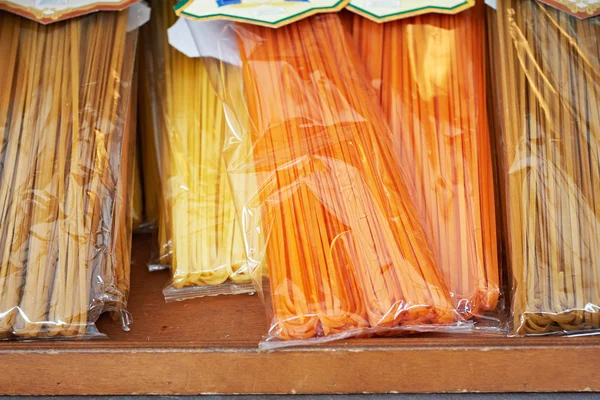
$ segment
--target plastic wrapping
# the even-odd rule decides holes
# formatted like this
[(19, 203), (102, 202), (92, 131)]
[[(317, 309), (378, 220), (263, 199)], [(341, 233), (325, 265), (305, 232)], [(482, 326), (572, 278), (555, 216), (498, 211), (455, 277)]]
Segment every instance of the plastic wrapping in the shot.
[[(157, 229), (158, 219), (158, 189), (160, 185), (159, 179), (155, 171), (157, 167), (155, 158), (148, 160), (149, 157), (143, 157), (145, 146), (144, 145), (149, 139), (142, 139), (143, 131), (142, 127), (137, 133), (134, 166), (132, 209), (133, 225), (133, 229), (135, 233), (144, 234), (153, 233)], [(140, 122), (140, 126), (146, 126), (146, 122)], [(143, 105), (140, 105), (140, 109), (143, 109)]]
[(102, 312), (111, 311), (120, 316), (125, 329), (131, 321), (125, 309), (129, 284), (130, 214), (126, 200), (132, 155), (131, 130), (130, 98), (137, 33), (127, 33), (128, 11), (98, 13), (45, 26), (5, 12), (0, 12), (0, 94), (0, 136), (2, 140), (0, 172), (0, 333), (8, 337), (35, 338), (99, 336), (94, 323)]
[(527, 0), (500, 0), (489, 18), (492, 65), (495, 70), (494, 88), (498, 96), (498, 112), (501, 129), (498, 143), (502, 156), (502, 175), (513, 284), (514, 333), (519, 334), (535, 334), (587, 332), (600, 328), (600, 191), (599, 147), (600, 133), (600, 17), (582, 20), (535, 1)]
[(254, 280), (267, 305), (270, 329), (261, 347), (266, 348), (372, 334), (388, 334), (396, 331), (445, 329), (448, 325), (459, 326), (462, 320), (438, 272), (413, 205), (403, 166), (393, 152), (392, 137), (376, 97), (337, 15), (328, 14), (305, 19), (275, 30), (252, 25), (230, 24), (223, 31), (217, 42), (223, 51), (232, 48), (232, 40), (239, 48), (242, 67), (207, 60), (207, 65), (218, 64), (219, 77), (216, 84), (226, 103), (226, 113), (231, 131), (224, 153), (232, 186), (241, 211), (246, 245)]
[(142, 32), (145, 44), (144, 69), (148, 75), (149, 95), (144, 113), (153, 117), (152, 134), (162, 188), (159, 194), (159, 243), (161, 251), (161, 264), (171, 264), (172, 282), (164, 291), (167, 301), (207, 295), (247, 293), (253, 291), (248, 269), (240, 222), (237, 216), (222, 154), (227, 128), (222, 104), (211, 84), (201, 59), (191, 59), (173, 48), (168, 44), (167, 30), (176, 20), (172, 1), (152, 1), (152, 19)]
[(117, 186), (113, 224), (113, 231), (116, 235), (114, 249), (114, 256), (108, 258), (108, 271), (115, 271), (115, 283), (112, 295), (112, 300), (107, 301), (107, 309), (109, 309), (114, 320), (120, 320), (124, 330), (129, 332), (129, 327), (133, 322), (131, 314), (125, 310), (130, 290), (130, 270), (132, 258), (132, 245), (135, 217), (134, 197), (137, 189), (134, 185), (136, 180), (137, 112), (138, 95), (137, 90), (139, 79), (139, 65), (136, 61), (132, 78), (131, 91), (126, 123), (122, 140), (121, 159), (119, 168), (121, 176), (118, 181)]
[(457, 308), (465, 318), (474, 317), (491, 328), (500, 326), (497, 310), (500, 291), (492, 156), (486, 107), (486, 38), (484, 6), (481, 2), (473, 8), (455, 15), (430, 14), (383, 23), (377, 23), (357, 15), (352, 16), (352, 34), (358, 46), (360, 56), (368, 70), (393, 134), (396, 152), (406, 169), (414, 187), (415, 205), (423, 220), (426, 236), (432, 247), (435, 263), (440, 270)]
[(143, 227), (144, 223), (144, 198), (142, 181), (142, 177), (140, 165), (140, 156), (138, 151), (136, 150), (134, 162), (134, 174), (133, 178), (134, 180), (133, 185), (132, 210), (133, 230), (139, 231)]
[[(142, 234), (152, 233), (156, 231), (158, 222), (158, 204), (160, 183), (154, 147), (153, 128), (153, 115), (142, 112), (136, 113), (136, 138), (133, 191), (133, 233)], [(150, 99), (149, 90), (148, 73), (143, 69), (138, 72), (140, 83), (136, 92), (138, 110), (147, 110)], [(136, 5), (137, 9), (129, 12), (137, 12), (137, 25), (142, 26), (150, 20), (151, 10), (146, 1)], [(143, 42), (140, 37), (139, 48), (136, 59), (136, 65), (143, 63)]]
[[(139, 106), (138, 121), (139, 121), (137, 155), (136, 160), (136, 177), (134, 199), (134, 207), (137, 211), (138, 218), (140, 222), (137, 226), (136, 232), (154, 232), (158, 230), (159, 212), (159, 202), (161, 186), (154, 140), (154, 114), (145, 111), (152, 110), (151, 85), (149, 73), (145, 68), (141, 68), (139, 74), (141, 83), (138, 87), (138, 102)], [(138, 64), (144, 64), (145, 53), (148, 51), (141, 34), (138, 55)]]

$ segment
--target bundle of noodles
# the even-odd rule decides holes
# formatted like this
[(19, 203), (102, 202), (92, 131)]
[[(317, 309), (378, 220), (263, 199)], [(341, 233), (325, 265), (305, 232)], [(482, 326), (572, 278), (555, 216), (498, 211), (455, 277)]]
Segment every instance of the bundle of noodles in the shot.
[[(138, 86), (139, 97), (138, 102), (140, 111), (138, 114), (139, 124), (136, 166), (136, 177), (134, 197), (134, 209), (143, 210), (139, 214), (140, 223), (137, 227), (143, 230), (156, 230), (159, 219), (159, 200), (161, 187), (159, 173), (159, 169), (154, 140), (155, 136), (154, 127), (154, 114), (145, 110), (152, 110), (152, 101), (151, 96), (153, 83), (149, 81), (151, 72), (144, 69), (139, 70), (140, 82)], [(141, 36), (140, 41), (140, 50), (138, 54), (138, 64), (144, 64), (144, 58), (147, 53), (146, 44)]]
[(136, 151), (133, 168), (134, 168), (133, 184), (134, 186), (133, 190), (132, 207), (133, 228), (137, 230), (141, 227), (144, 221), (144, 203), (143, 196), (142, 177), (140, 165), (140, 158), (139, 153), (140, 152)]
[(235, 94), (239, 80), (222, 72), (220, 83), (236, 102), (229, 102), (227, 110), (237, 117), (246, 113), (248, 132), (235, 132), (229, 142), (228, 169), (230, 176), (256, 180), (256, 189), (240, 195), (244, 200), (243, 215), (248, 255), (255, 271), (268, 270), (269, 283), (264, 293), (272, 315), (271, 328), (267, 340), (285, 340), (358, 334), (365, 329), (376, 332), (387, 332), (401, 325), (413, 327), (435, 324), (449, 324), (460, 319), (440, 278), (414, 209), (399, 163), (393, 153), (389, 130), (371, 88), (367, 84), (337, 15), (329, 14), (309, 18), (275, 30), (251, 25), (234, 25), (241, 56), (244, 103)]
[(153, 253), (151, 263), (157, 262), (162, 270), (170, 265), (170, 236), (169, 229), (164, 212), (164, 208), (159, 205), (162, 194), (162, 182), (159, 175), (160, 164), (161, 160), (157, 157), (156, 129), (162, 117), (157, 110), (153, 101), (156, 91), (156, 83), (151, 81), (154, 73), (152, 64), (144, 60), (156, 44), (147, 42), (145, 38), (151, 35), (147, 33), (140, 35), (140, 49), (138, 53), (138, 62), (143, 67), (139, 69), (138, 102), (139, 140), (139, 158), (135, 160), (140, 166), (140, 182), (136, 183), (136, 187), (141, 186), (143, 202), (142, 206), (144, 218), (149, 225), (154, 227), (154, 231), (158, 236), (158, 241), (161, 245), (158, 256)]
[(495, 309), (500, 297), (492, 161), (486, 106), (485, 34), (484, 4), (480, 3), (474, 8), (456, 15), (431, 14), (379, 24), (357, 15), (353, 17), (352, 33), (376, 89), (394, 137), (396, 151), (413, 180), (416, 207), (423, 217), (426, 236), (432, 247), (436, 263), (459, 311), (466, 317)]
[(600, 128), (600, 17), (582, 20), (532, 0), (502, 0), (490, 19), (490, 33), (493, 61), (498, 67), (495, 89), (499, 95), (504, 165), (507, 221), (510, 239), (510, 254), (514, 284), (513, 309), (516, 334), (537, 334), (595, 329), (600, 328), (600, 233), (599, 150)]
[[(164, 290), (167, 301), (204, 294), (248, 292), (252, 290), (248, 271), (241, 227), (235, 212), (235, 207), (222, 154), (227, 126), (224, 116), (222, 103), (212, 87), (201, 59), (189, 58), (168, 45), (167, 29), (177, 20), (173, 10), (173, 2), (153, 1), (153, 17), (145, 32), (144, 40), (146, 44), (145, 64), (153, 86), (150, 100), (154, 106), (141, 112), (152, 115), (155, 120), (154, 139), (161, 180), (164, 186), (161, 191), (161, 218), (160, 229), (161, 249), (169, 248), (173, 282), (173, 286)], [(202, 288), (190, 290), (178, 291), (184, 287)]]
[(2, 141), (0, 173), (0, 332), (27, 337), (64, 335), (79, 336), (93, 333), (95, 320), (102, 311), (119, 309), (124, 306), (129, 272), (129, 260), (114, 259), (118, 237), (127, 228), (114, 225), (118, 210), (124, 206), (118, 195), (122, 162), (127, 159), (123, 154), (128, 132), (123, 126), (128, 106), (137, 35), (127, 33), (128, 12), (99, 13), (46, 26), (0, 11), (0, 55), (3, 71), (0, 75), (0, 137)]
[(137, 121), (138, 81), (139, 73), (138, 68), (139, 64), (136, 62), (133, 76), (129, 107), (123, 138), (120, 177), (117, 188), (113, 222), (113, 241), (114, 255), (108, 259), (113, 263), (114, 267), (109, 263), (108, 273), (114, 273), (106, 290), (109, 294), (106, 301), (111, 310), (116, 310), (113, 314), (114, 319), (120, 318), (126, 330), (132, 321), (129, 313), (125, 311), (130, 287), (130, 271), (132, 240), (135, 218), (135, 191), (139, 189), (134, 186), (137, 174), (136, 167)]

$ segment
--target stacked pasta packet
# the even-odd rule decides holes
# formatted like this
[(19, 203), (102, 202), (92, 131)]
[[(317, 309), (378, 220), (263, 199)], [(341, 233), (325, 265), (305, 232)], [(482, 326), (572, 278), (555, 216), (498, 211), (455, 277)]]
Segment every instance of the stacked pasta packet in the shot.
[[(271, 326), (262, 346), (266, 348), (352, 336), (423, 330), (504, 332), (501, 257), (510, 263), (513, 286), (513, 332), (520, 335), (596, 330), (598, 302), (595, 296), (594, 235), (594, 132), (600, 122), (595, 120), (597, 94), (597, 17), (579, 19), (535, 1), (499, 2), (497, 12), (488, 13), (493, 70), (488, 67), (483, 3), (466, 2), (456, 15), (439, 15), (425, 5), (418, 10), (375, 11), (364, 1), (352, 1), (349, 8), (359, 15), (318, 15), (287, 23), (269, 21), (267, 16), (257, 24), (222, 23), (216, 33), (218, 52), (195, 43), (223, 103), (230, 130), (223, 151), (243, 227), (244, 240), (253, 280), (266, 302)], [(208, 20), (215, 11), (202, 0), (192, 0), (176, 6), (177, 12)], [(219, 8), (222, 19), (239, 20), (238, 10)], [(548, 45), (560, 51), (554, 59)], [(559, 77), (570, 78), (569, 84), (560, 84)], [(575, 130), (566, 140), (563, 129)]]
[[(483, 7), (458, 16), (425, 16), (380, 25), (329, 12), (278, 26), (266, 17), (260, 25), (231, 22), (188, 22), (187, 34), (195, 35), (195, 55), (201, 59), (223, 104), (228, 127), (223, 153), (237, 209), (243, 224), (245, 251), (254, 284), (266, 303), (271, 327), (260, 347), (271, 348), (358, 336), (386, 335), (403, 332), (471, 332), (478, 329), (500, 333), (504, 327), (497, 311), (502, 308), (497, 246), (495, 196), (491, 146), (487, 122)], [(197, 18), (212, 17), (209, 2), (193, 1), (178, 5), (175, 10)], [(466, 38), (472, 38), (459, 65), (452, 61)], [(218, 48), (203, 45), (208, 32), (213, 32)], [(405, 55), (413, 71), (390, 61)], [(217, 10), (236, 21), (238, 11), (224, 7)], [(366, 57), (367, 50), (382, 57)]]
[(0, 172), (0, 334), (5, 337), (32, 338), (89, 337), (100, 335), (93, 324), (102, 312), (112, 311), (127, 330), (131, 320), (126, 308), (129, 285), (129, 270), (131, 242), (131, 189), (135, 140), (134, 67), (137, 33), (127, 29), (131, 21), (127, 10), (116, 12), (100, 12), (63, 20), (46, 25), (0, 10), (0, 53), (3, 69), (0, 75), (0, 134), (2, 142)]
[[(487, 39), (484, 4), (468, 0), (446, 15), (435, 13), (441, 3), (399, 4), (385, 9), (361, 0), (242, 4), (219, 4), (213, 0), (149, 1), (154, 15), (142, 31), (138, 53), (136, 13), (123, 4), (119, 12), (51, 6), (39, 15), (11, 0), (0, 0), (0, 139), (0, 338), (87, 338), (101, 336), (94, 324), (102, 312), (112, 312), (127, 331), (132, 320), (127, 310), (132, 232), (154, 225), (158, 255), (149, 266), (171, 269), (171, 279), (164, 291), (166, 302), (213, 295), (258, 292), (266, 306), (269, 328), (259, 347), (267, 349), (340, 339), (420, 332), (542, 334), (594, 334), (600, 327), (600, 302), (597, 225), (600, 118), (600, 16), (571, 15), (535, 0), (499, 0), (496, 10), (487, 9)], [(509, 264), (513, 319), (506, 326), (501, 259)], [(177, 19), (177, 14), (201, 20)]]

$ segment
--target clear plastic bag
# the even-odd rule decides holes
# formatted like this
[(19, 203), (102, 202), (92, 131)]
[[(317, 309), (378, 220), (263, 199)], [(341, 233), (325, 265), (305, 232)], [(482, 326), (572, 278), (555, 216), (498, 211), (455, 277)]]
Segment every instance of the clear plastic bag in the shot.
[[(222, 154), (227, 129), (222, 103), (211, 85), (202, 60), (189, 58), (168, 45), (167, 29), (177, 20), (173, 9), (174, 1), (152, 1), (152, 19), (143, 30), (143, 68), (147, 76), (147, 97), (142, 115), (152, 116), (153, 124), (147, 127), (144, 139), (151, 139), (154, 147), (145, 156), (151, 157), (154, 153), (162, 188), (159, 193), (159, 245), (161, 254), (158, 264), (171, 266), (172, 282), (164, 291), (166, 301), (170, 301), (208, 295), (248, 293), (253, 291), (247, 264), (240, 221), (237, 216)], [(144, 148), (152, 147), (150, 143), (145, 143)]]
[(600, 328), (600, 184), (599, 153), (600, 147), (600, 16), (583, 20), (533, 0), (500, 0), (489, 18), (492, 65), (495, 70), (494, 90), (497, 96), (497, 108), (501, 130), (498, 142), (502, 164), (501, 168), (513, 283), (514, 332), (518, 335), (587, 332)]
[[(138, 116), (139, 126), (137, 138), (136, 177), (134, 199), (134, 207), (137, 211), (138, 221), (136, 232), (145, 233), (155, 233), (158, 229), (159, 214), (160, 182), (154, 137), (154, 113), (140, 112)], [(139, 74), (141, 83), (138, 87), (138, 95), (139, 110), (152, 110), (151, 88), (149, 72), (145, 68), (141, 68)], [(144, 58), (147, 51), (142, 35), (140, 35), (140, 41), (137, 64), (144, 64)]]
[[(133, 211), (133, 227), (134, 233), (141, 234), (150, 234), (156, 231), (158, 223), (158, 200), (159, 196), (158, 189), (160, 185), (159, 179), (156, 172), (157, 167), (155, 158), (147, 157), (142, 156), (147, 149), (140, 148), (149, 140), (140, 138), (144, 131), (143, 127), (148, 123), (142, 120), (140, 123), (141, 128), (137, 133), (137, 145), (135, 151), (133, 193), (132, 203)], [(151, 116), (146, 119), (152, 121)], [(140, 108), (144, 108), (141, 104)]]
[(270, 330), (260, 347), (265, 348), (323, 341), (361, 335), (384, 334), (400, 331), (459, 329), (467, 325), (455, 308), (449, 292), (441, 279), (412, 202), (403, 165), (394, 154), (391, 135), (378, 101), (337, 15), (327, 14), (308, 18), (277, 29), (231, 23), (226, 26), (217, 40), (222, 53), (238, 47), (242, 67), (209, 59), (205, 61), (225, 102), (230, 134), (224, 152), (232, 187), (242, 215), (246, 247), (254, 280), (267, 305)]
[(130, 98), (137, 37), (137, 32), (127, 33), (128, 12), (101, 12), (45, 26), (0, 10), (0, 56), (2, 68), (0, 80), (0, 136), (2, 140), (0, 174), (0, 333), (7, 337), (34, 338), (87, 337), (99, 335), (94, 323), (102, 312), (111, 311), (120, 317), (125, 329), (131, 320), (125, 309), (129, 285), (129, 257), (131, 242), (131, 213), (128, 200), (133, 152)]
[(497, 245), (495, 197), (492, 156), (486, 106), (486, 38), (484, 4), (480, 1), (475, 7), (455, 15), (430, 14), (383, 23), (376, 23), (358, 15), (346, 15), (347, 27), (352, 33), (390, 126), (395, 141), (395, 150), (413, 181), (415, 204), (424, 222), (425, 234), (432, 247), (435, 261), (458, 309), (465, 318), (475, 317), (479, 327), (499, 328), (502, 323), (499, 313), (500, 280)]
[[(153, 85), (150, 80), (150, 72), (146, 67), (145, 58), (149, 51), (144, 39), (145, 35), (140, 34), (138, 57), (138, 64), (145, 67), (139, 69), (140, 84), (138, 88), (139, 95), (138, 102), (138, 119), (139, 123), (138, 138), (138, 157), (136, 161), (139, 166), (139, 182), (135, 185), (141, 187), (142, 203), (141, 223), (137, 232), (150, 233), (155, 235), (164, 234), (164, 226), (160, 228), (160, 221), (165, 218), (160, 215), (161, 211), (159, 203), (161, 197), (162, 189), (159, 173), (159, 165), (156, 153), (155, 134), (154, 130), (156, 121), (152, 95)], [(152, 262), (158, 261), (156, 269), (168, 269), (168, 260), (163, 258), (168, 253), (168, 249), (161, 249), (160, 256), (153, 253)], [(160, 243), (166, 243), (167, 239), (160, 235)], [(147, 113), (146, 110), (153, 110)]]
[(140, 156), (138, 151), (136, 150), (134, 161), (134, 175), (132, 205), (133, 209), (132, 213), (133, 227), (134, 231), (140, 232), (145, 226), (144, 219), (145, 221), (144, 212), (144, 198), (141, 169), (140, 166)]

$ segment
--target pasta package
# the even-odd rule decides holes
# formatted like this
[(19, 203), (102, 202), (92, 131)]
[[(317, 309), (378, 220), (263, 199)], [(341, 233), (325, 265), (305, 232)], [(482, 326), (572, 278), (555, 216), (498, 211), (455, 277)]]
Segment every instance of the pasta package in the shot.
[(132, 256), (132, 245), (133, 233), (136, 227), (136, 208), (134, 200), (136, 196), (137, 162), (136, 148), (137, 144), (137, 129), (138, 123), (137, 119), (139, 68), (139, 64), (136, 59), (133, 72), (130, 98), (123, 138), (121, 163), (120, 168), (120, 177), (117, 186), (113, 224), (113, 230), (116, 234), (114, 249), (114, 257), (108, 258), (109, 264), (108, 271), (114, 271), (115, 281), (111, 300), (107, 304), (114, 320), (120, 320), (125, 331), (129, 331), (129, 327), (133, 321), (131, 314), (124, 310), (130, 291), (130, 268)]
[(233, 47), (238, 47), (240, 64), (205, 62), (218, 70), (217, 89), (223, 98), (230, 132), (224, 152), (234, 196), (240, 209), (247, 253), (254, 281), (267, 305), (270, 329), (260, 347), (266, 348), (323, 341), (361, 335), (390, 334), (397, 331), (438, 330), (468, 325), (459, 314), (440, 275), (413, 204), (403, 165), (393, 152), (392, 137), (374, 92), (337, 14), (313, 16), (277, 29), (253, 25), (229, 24), (223, 28), (218, 40), (222, 53)]
[[(148, 124), (152, 124), (152, 116), (140, 116), (140, 128), (137, 132), (134, 165), (133, 200), (133, 228), (135, 233), (152, 233), (156, 231), (158, 222), (158, 203), (160, 183), (157, 170), (158, 168), (154, 154), (154, 139), (152, 136), (152, 129), (148, 129)], [(147, 100), (140, 101), (139, 109), (144, 109)], [(138, 89), (140, 96), (146, 99), (144, 89)], [(149, 138), (142, 138), (146, 134), (150, 134)], [(147, 74), (140, 74), (140, 76), (147, 77)]]
[(153, 12), (150, 24), (143, 29), (144, 52), (142, 68), (148, 76), (144, 84), (149, 97), (145, 99), (146, 107), (141, 113), (152, 119), (152, 124), (148, 123), (143, 138), (153, 141), (142, 146), (150, 150), (145, 156), (155, 156), (161, 185), (159, 196), (159, 230), (160, 264), (170, 264), (173, 282), (163, 291), (167, 301), (207, 295), (247, 293), (253, 291), (249, 273), (240, 220), (237, 215), (222, 152), (226, 137), (227, 128), (222, 103), (209, 80), (209, 76), (201, 59), (189, 58), (169, 45), (167, 30), (177, 19), (173, 9), (174, 2), (158, 0), (151, 3)]
[(136, 231), (140, 229), (144, 222), (144, 207), (142, 179), (142, 175), (140, 165), (140, 157), (139, 153), (136, 148), (136, 152), (134, 160), (134, 180), (133, 184), (134, 186), (133, 190), (132, 205), (133, 208), (132, 213), (133, 227)]
[(498, 113), (501, 131), (497, 145), (502, 155), (502, 179), (504, 183), (506, 221), (509, 237), (513, 292), (514, 333), (518, 335), (588, 332), (600, 329), (600, 237), (599, 233), (600, 200), (599, 183), (600, 97), (600, 16), (583, 20), (533, 0), (500, 0), (496, 11), (490, 11), (490, 41), (492, 65), (495, 69), (494, 89), (498, 99)]
[(120, 317), (126, 330), (131, 319), (125, 308), (129, 286), (131, 215), (129, 205), (134, 123), (133, 109), (130, 102), (137, 35), (135, 31), (128, 33), (128, 11), (99, 13), (58, 22), (45, 26), (0, 10), (0, 54), (2, 69), (0, 76), (0, 135), (2, 142), (0, 172), (0, 334), (6, 337), (31, 338), (87, 337), (99, 335), (94, 323), (102, 312), (109, 311)]
[(350, 28), (392, 132), (395, 152), (405, 167), (412, 184), (416, 208), (423, 220), (425, 235), (432, 247), (434, 259), (450, 292), (455, 306), (465, 318), (475, 317), (483, 326), (487, 321), (494, 330), (501, 324), (497, 314), (500, 290), (493, 164), (486, 107), (486, 38), (484, 6), (481, 2), (474, 7), (455, 15), (429, 14), (382, 23), (377, 23), (358, 15), (351, 16)]
[[(138, 233), (155, 233), (158, 225), (159, 214), (160, 180), (154, 140), (154, 118), (153, 113), (143, 112), (152, 108), (151, 89), (148, 83), (149, 75), (147, 70), (139, 70), (140, 81), (145, 84), (138, 85), (138, 108), (140, 112), (138, 116), (139, 128), (137, 132), (137, 140), (135, 166), (134, 197), (134, 230)], [(143, 39), (141, 36), (137, 58), (137, 65), (143, 64), (146, 50)]]

